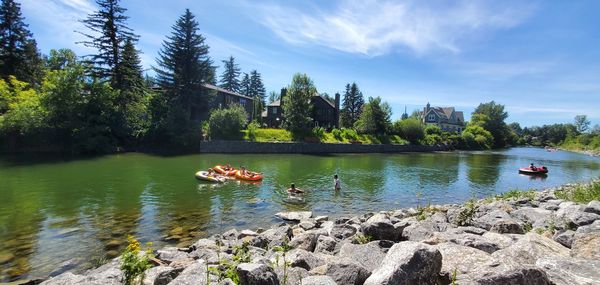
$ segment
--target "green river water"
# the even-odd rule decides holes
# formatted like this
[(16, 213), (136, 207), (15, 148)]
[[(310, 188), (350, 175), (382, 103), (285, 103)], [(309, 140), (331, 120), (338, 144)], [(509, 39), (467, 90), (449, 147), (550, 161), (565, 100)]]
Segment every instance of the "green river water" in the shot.
[[(168, 244), (185, 246), (202, 237), (234, 228), (239, 229), (265, 227), (279, 221), (274, 216), (275, 212), (293, 210), (311, 210), (317, 215), (339, 216), (427, 204), (460, 203), (472, 197), (483, 197), (516, 189), (539, 189), (588, 180), (600, 176), (600, 159), (569, 152), (549, 152), (534, 148), (515, 148), (490, 152), (328, 155), (191, 155), (167, 157), (133, 153), (90, 158), (66, 159), (42, 156), (0, 156), (0, 282), (29, 278), (46, 277), (63, 262), (67, 262), (72, 270), (82, 270), (98, 264), (102, 259), (115, 257), (124, 248), (127, 235), (132, 234), (144, 242), (153, 241), (155, 249)], [(244, 165), (249, 169), (264, 173), (266, 178), (259, 184), (233, 181), (217, 185), (196, 181), (194, 175), (195, 171), (228, 162), (234, 166)], [(517, 169), (532, 162), (549, 167), (550, 173), (546, 178), (519, 175)], [(304, 204), (288, 203), (284, 190), (292, 182), (307, 191)], [(342, 182), (342, 191), (334, 192), (332, 177), (338, 173)]]

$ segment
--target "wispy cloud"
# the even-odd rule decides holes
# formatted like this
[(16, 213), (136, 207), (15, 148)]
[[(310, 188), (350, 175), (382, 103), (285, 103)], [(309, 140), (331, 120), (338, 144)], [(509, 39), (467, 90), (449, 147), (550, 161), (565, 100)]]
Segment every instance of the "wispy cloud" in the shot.
[(316, 9), (305, 11), (295, 8), (271, 4), (258, 6), (259, 15), (255, 18), (288, 43), (297, 44), (315, 44), (347, 52), (375, 56), (403, 49), (408, 49), (420, 54), (435, 50), (442, 50), (456, 53), (461, 50), (461, 41), (474, 33), (514, 27), (526, 20), (533, 11), (532, 5), (520, 2), (504, 1), (428, 1), (410, 0), (401, 2), (397, 1), (343, 1), (329, 12)]

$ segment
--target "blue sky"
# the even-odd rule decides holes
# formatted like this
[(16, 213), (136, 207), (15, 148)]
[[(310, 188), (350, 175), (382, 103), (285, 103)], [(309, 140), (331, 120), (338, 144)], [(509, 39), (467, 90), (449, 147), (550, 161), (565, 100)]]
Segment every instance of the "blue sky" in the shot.
[[(518, 122), (525, 126), (553, 123), (572, 122), (575, 115), (586, 114), (594, 123), (600, 123), (600, 27), (600, 1), (591, 0), (571, 1), (475, 1), (412, 0), (406, 1), (212, 1), (172, 0), (168, 1), (126, 0), (121, 2), (128, 10), (129, 24), (141, 37), (138, 45), (145, 68), (152, 66), (162, 43), (177, 18), (188, 8), (195, 14), (210, 47), (210, 55), (218, 66), (230, 55), (234, 56), (245, 73), (255, 68), (261, 73), (268, 91), (276, 91), (289, 84), (294, 72), (306, 73), (312, 78), (319, 92), (342, 92), (346, 83), (357, 82), (365, 96), (379, 96), (391, 104), (394, 114), (393, 118), (398, 118), (407, 106), (409, 113), (429, 102), (435, 106), (453, 106), (464, 111), (467, 118), (479, 103), (493, 100), (506, 106), (509, 115), (508, 122)], [(78, 21), (96, 8), (93, 0), (17, 0), (42, 52), (46, 53), (53, 48), (71, 48), (81, 55), (94, 52), (74, 43), (82, 38), (74, 30), (86, 31)]]

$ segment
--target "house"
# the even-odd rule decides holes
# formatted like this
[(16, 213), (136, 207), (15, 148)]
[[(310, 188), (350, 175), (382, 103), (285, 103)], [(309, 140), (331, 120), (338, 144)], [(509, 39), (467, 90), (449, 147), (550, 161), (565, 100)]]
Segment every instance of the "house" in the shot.
[(465, 126), (463, 112), (461, 111), (455, 111), (455, 107), (431, 107), (428, 102), (426, 106), (423, 110), (422, 115), (422, 120), (424, 124), (429, 125), (436, 125), (444, 131), (451, 132), (462, 132)]
[[(339, 128), (340, 101), (340, 95), (336, 94), (334, 103), (328, 99), (318, 94), (314, 94), (311, 98), (312, 112), (312, 116), (314, 127), (320, 126), (326, 128)], [(285, 95), (279, 100), (277, 100), (267, 105), (265, 110), (262, 114), (263, 121), (267, 126), (276, 128), (280, 127), (284, 120), (283, 110), (282, 106), (286, 96)]]
[(217, 108), (226, 108), (235, 103), (241, 105), (245, 110), (248, 116), (248, 120), (251, 120), (254, 109), (254, 98), (250, 97), (231, 91), (225, 89), (211, 84), (202, 84), (206, 88), (215, 91), (216, 95), (213, 102), (213, 106)]

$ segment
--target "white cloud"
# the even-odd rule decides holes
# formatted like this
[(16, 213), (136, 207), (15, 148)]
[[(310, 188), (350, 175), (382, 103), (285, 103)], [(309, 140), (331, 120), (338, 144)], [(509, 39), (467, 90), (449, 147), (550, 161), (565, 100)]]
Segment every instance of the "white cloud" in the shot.
[(523, 22), (533, 11), (532, 6), (521, 2), (514, 4), (509, 1), (428, 1), (410, 0), (401, 2), (397, 1), (343, 1), (331, 11), (302, 11), (298, 9), (276, 5), (258, 5), (259, 15), (254, 17), (288, 43), (297, 44), (316, 44), (347, 52), (373, 56), (408, 48), (419, 55), (434, 50), (450, 51), (455, 53), (461, 51), (461, 41), (477, 33), (483, 33), (497, 29), (511, 28)]

